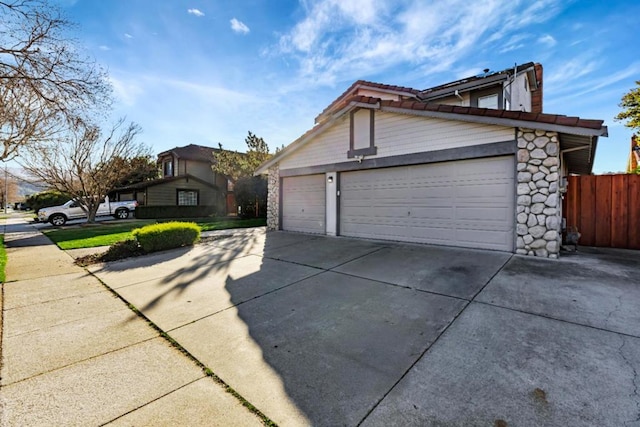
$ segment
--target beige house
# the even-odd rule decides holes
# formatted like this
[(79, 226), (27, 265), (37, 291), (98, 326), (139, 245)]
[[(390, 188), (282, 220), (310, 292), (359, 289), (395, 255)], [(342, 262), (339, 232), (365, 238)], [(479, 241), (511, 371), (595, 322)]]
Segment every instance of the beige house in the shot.
[(559, 254), (563, 219), (561, 198), (566, 188), (565, 176), (570, 173), (590, 173), (598, 137), (608, 135), (602, 120), (587, 120), (542, 112), (542, 66), (530, 63), (495, 73), (490, 72), (424, 90), (359, 81), (353, 84), (318, 116), (314, 127), (260, 167), (257, 172), (269, 175), (268, 228), (311, 233), (489, 249), (554, 258)]

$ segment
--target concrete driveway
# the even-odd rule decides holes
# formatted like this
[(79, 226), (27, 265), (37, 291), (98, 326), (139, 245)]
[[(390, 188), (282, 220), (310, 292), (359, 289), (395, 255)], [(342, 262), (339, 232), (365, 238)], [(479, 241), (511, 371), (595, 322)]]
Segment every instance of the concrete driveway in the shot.
[(90, 268), (93, 272), (263, 413), (280, 425), (555, 426), (640, 426), (640, 280), (639, 254), (631, 251), (582, 251), (557, 261), (523, 258), (499, 252), (377, 242), (254, 230), (198, 246)]

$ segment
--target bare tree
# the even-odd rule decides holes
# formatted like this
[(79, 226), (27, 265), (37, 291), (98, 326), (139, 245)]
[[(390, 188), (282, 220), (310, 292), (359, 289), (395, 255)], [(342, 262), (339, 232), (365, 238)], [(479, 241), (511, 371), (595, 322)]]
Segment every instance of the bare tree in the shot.
[(2, 201), (2, 206), (3, 210), (11, 201), (17, 201), (19, 188), (17, 181), (13, 175), (8, 173), (6, 167), (4, 171), (0, 171), (0, 197)]
[(0, 160), (16, 156), (20, 147), (35, 142), (44, 142), (65, 131), (68, 125), (80, 117), (87, 119), (87, 114), (105, 112), (111, 101), (111, 88), (105, 71), (96, 66), (94, 62), (83, 55), (79, 43), (66, 34), (75, 26), (63, 17), (58, 9), (45, 0), (0, 0), (0, 144)]
[(106, 196), (127, 176), (131, 176), (137, 163), (130, 160), (151, 155), (148, 146), (136, 141), (136, 137), (142, 131), (136, 123), (125, 124), (125, 119), (120, 119), (105, 136), (98, 127), (76, 122), (74, 129), (63, 136), (60, 136), (55, 144), (30, 144), (24, 147), (19, 161), (28, 173), (51, 188), (70, 195), (82, 208), (87, 214), (88, 222), (94, 222), (99, 205)]

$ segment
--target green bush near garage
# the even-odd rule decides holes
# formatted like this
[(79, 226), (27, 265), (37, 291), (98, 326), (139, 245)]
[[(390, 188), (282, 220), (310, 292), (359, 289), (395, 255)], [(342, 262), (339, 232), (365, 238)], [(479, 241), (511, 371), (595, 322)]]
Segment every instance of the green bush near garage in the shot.
[(132, 234), (146, 253), (192, 245), (200, 239), (201, 228), (195, 223), (173, 221), (169, 222), (149, 225), (132, 231)]

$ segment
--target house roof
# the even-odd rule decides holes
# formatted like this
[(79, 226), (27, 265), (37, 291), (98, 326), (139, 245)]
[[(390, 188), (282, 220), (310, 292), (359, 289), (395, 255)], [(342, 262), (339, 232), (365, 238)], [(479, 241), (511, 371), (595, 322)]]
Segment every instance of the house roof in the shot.
[(376, 91), (396, 95), (416, 98), (421, 91), (417, 89), (407, 87), (383, 84), (363, 80), (359, 80), (354, 83), (330, 104), (315, 118), (315, 122), (318, 123), (331, 111), (342, 108), (346, 103), (347, 98), (354, 95), (361, 89), (372, 89)]
[(583, 148), (587, 149), (586, 160), (579, 157), (585, 153), (572, 154), (570, 158), (575, 158), (576, 165), (582, 165), (575, 168), (574, 173), (590, 173), (593, 162), (593, 156), (598, 136), (608, 136), (608, 131), (602, 120), (593, 120), (556, 114), (538, 113), (456, 106), (416, 101), (399, 101), (383, 100), (379, 98), (357, 95), (344, 100), (345, 107), (340, 110), (307, 132), (258, 168), (256, 174), (265, 173), (269, 167), (297, 150), (334, 123), (339, 118), (356, 108), (366, 108), (377, 109), (381, 111), (460, 121), (489, 124), (510, 127), (519, 127), (555, 131), (561, 134), (573, 135), (572, 141), (576, 152)]
[(423, 100), (439, 98), (453, 94), (456, 89), (463, 91), (496, 84), (507, 79), (512, 74), (526, 71), (532, 73), (532, 86), (537, 87), (536, 77), (534, 69), (536, 65), (532, 61), (524, 64), (519, 65), (495, 72), (486, 72), (480, 75), (473, 76), (421, 90), (413, 88), (379, 83), (362, 80), (358, 80), (327, 106), (315, 119), (315, 123), (319, 123), (330, 115), (329, 113), (339, 110), (345, 106), (349, 97), (357, 95), (359, 90), (363, 90), (370, 89), (379, 92), (408, 98), (423, 99)]
[(158, 158), (171, 154), (181, 159), (205, 162), (214, 163), (215, 159), (212, 153), (221, 151), (221, 148), (208, 147), (194, 144), (190, 144), (182, 147), (176, 147), (158, 154)]
[(193, 180), (202, 184), (208, 186), (212, 188), (216, 188), (217, 186), (190, 174), (185, 174), (176, 176), (160, 178), (152, 180), (145, 181), (114, 189), (114, 191), (123, 191), (141, 189), (145, 188), (164, 184), (170, 182), (181, 180)]
[[(507, 78), (515, 73), (520, 73), (524, 71), (534, 71), (535, 64), (532, 61), (524, 64), (519, 65), (495, 72), (486, 72), (479, 75), (473, 76), (425, 89), (420, 92), (420, 99), (432, 99), (436, 97), (445, 96), (457, 89), (462, 90), (467, 90), (481, 86), (485, 83), (490, 84), (494, 84), (500, 81), (506, 80)], [(537, 83), (533, 80), (532, 84)]]

